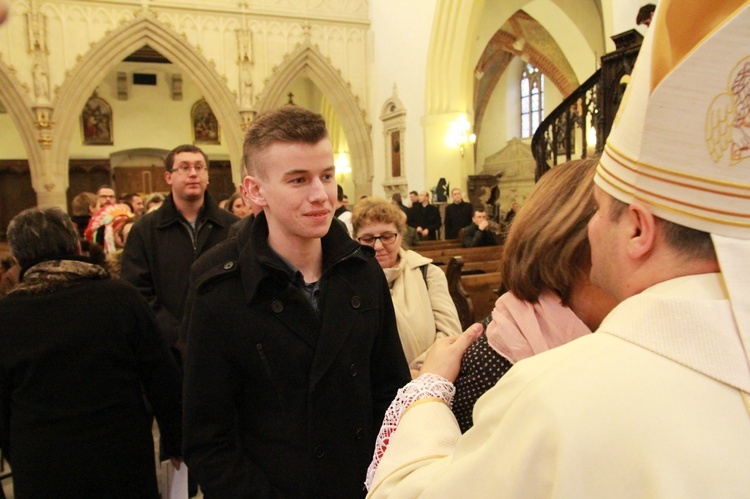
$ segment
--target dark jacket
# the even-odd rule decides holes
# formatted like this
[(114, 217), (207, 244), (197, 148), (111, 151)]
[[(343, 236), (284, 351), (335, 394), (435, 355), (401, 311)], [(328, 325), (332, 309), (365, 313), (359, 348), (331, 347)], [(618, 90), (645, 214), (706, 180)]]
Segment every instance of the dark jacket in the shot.
[(465, 227), (472, 223), (473, 209), (470, 203), (463, 201), (460, 203), (451, 203), (446, 206), (445, 215), (445, 239), (454, 239), (458, 238), (459, 230)]
[(185, 429), (184, 450), (187, 464), (198, 479), (206, 497), (229, 498), (238, 497), (347, 498), (364, 497), (363, 482), (384, 412), (399, 388), (411, 379), (398, 334), (386, 279), (371, 250), (353, 241), (339, 224), (334, 222), (323, 240), (323, 273), (320, 283), (320, 316), (316, 313), (301, 291), (291, 283), (287, 268), (267, 244), (268, 228), (264, 213), (259, 214), (248, 232), (241, 229), (236, 239), (228, 240), (206, 256), (220, 263), (199, 277), (190, 313), (185, 386)]
[(472, 247), (493, 246), (498, 244), (493, 232), (489, 229), (484, 231), (480, 230), (476, 224), (472, 222), (470, 225), (464, 228), (462, 243), (462, 247)]
[(0, 301), (0, 403), (3, 455), (11, 458), (15, 497), (79, 498), (83, 497), (158, 498), (154, 458), (154, 446), (151, 427), (153, 418), (144, 404), (144, 389), (159, 424), (162, 442), (168, 456), (180, 456), (181, 388), (177, 365), (162, 342), (153, 313), (138, 292), (128, 283), (108, 278), (88, 281), (53, 292), (36, 295), (11, 294)]
[(417, 203), (411, 207), (408, 215), (407, 213), (407, 224), (415, 228), (420, 227), (429, 229), (428, 240), (436, 240), (439, 231), (442, 225), (442, 221), (439, 209), (436, 205), (429, 204), (425, 206)]
[(183, 317), (185, 301), (188, 289), (190, 265), (205, 251), (226, 239), (229, 228), (239, 218), (220, 208), (206, 191), (203, 208), (196, 223), (195, 235), (189, 224), (176, 208), (172, 196), (168, 196), (159, 209), (145, 215), (133, 225), (122, 254), (121, 267), (121, 278), (135, 285), (155, 312), (165, 341), (170, 346), (174, 346), (178, 340), (180, 323)]

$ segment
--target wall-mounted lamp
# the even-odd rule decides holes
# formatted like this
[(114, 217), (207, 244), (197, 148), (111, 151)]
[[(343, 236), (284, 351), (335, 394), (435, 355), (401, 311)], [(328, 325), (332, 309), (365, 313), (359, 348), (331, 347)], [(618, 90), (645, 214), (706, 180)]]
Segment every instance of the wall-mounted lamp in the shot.
[(351, 173), (352, 171), (349, 160), (349, 154), (346, 152), (336, 153), (336, 157), (334, 162), (335, 166), (335, 175), (342, 175)]
[(587, 146), (590, 148), (594, 148), (597, 144), (597, 131), (595, 127), (593, 126), (589, 126), (588, 131), (587, 129), (586, 136)]
[(471, 132), (471, 127), (465, 115), (463, 115), (449, 124), (448, 132), (446, 136), (446, 142), (449, 147), (458, 148), (462, 158), (464, 157), (465, 149), (467, 146), (476, 142), (476, 135)]

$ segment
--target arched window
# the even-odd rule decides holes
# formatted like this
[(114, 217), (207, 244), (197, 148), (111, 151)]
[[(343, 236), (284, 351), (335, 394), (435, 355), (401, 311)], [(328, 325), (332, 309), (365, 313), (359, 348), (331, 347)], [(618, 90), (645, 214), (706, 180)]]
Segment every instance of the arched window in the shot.
[(521, 82), (521, 126), (522, 138), (528, 138), (532, 136), (544, 118), (544, 107), (543, 100), (544, 84), (543, 77), (539, 69), (527, 63), (522, 75)]

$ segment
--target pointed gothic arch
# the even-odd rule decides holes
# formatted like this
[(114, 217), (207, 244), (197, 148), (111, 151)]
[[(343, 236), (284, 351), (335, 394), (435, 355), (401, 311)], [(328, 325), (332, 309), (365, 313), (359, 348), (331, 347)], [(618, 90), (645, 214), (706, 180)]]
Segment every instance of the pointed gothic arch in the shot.
[(0, 94), (4, 106), (19, 134), (26, 150), (30, 164), (40, 161), (42, 155), (35, 123), (36, 118), (32, 109), (32, 104), (26, 93), (21, 91), (21, 84), (13, 75), (12, 71), (4, 62), (0, 60)]
[(276, 108), (279, 102), (283, 101), (285, 94), (294, 81), (301, 76), (307, 77), (321, 90), (337, 112), (349, 145), (350, 161), (352, 167), (356, 198), (372, 193), (373, 166), (372, 143), (370, 133), (371, 126), (365, 121), (364, 112), (359, 105), (358, 98), (353, 95), (349, 84), (344, 81), (340, 74), (316, 48), (309, 46), (302, 46), (289, 56), (284, 61), (274, 72), (269, 79), (254, 109), (259, 113)]
[(84, 104), (101, 80), (91, 79), (91, 75), (107, 74), (129, 54), (145, 45), (149, 45), (182, 69), (195, 83), (212, 109), (223, 129), (223, 136), (226, 141), (233, 170), (239, 171), (241, 160), (242, 137), (241, 120), (237, 104), (222, 78), (205, 58), (185, 40), (153, 18), (142, 17), (115, 30), (96, 44), (78, 63), (62, 86), (54, 104), (54, 122), (52, 149), (52, 165), (65, 171), (66, 178), (70, 142), (77, 131), (77, 121)]

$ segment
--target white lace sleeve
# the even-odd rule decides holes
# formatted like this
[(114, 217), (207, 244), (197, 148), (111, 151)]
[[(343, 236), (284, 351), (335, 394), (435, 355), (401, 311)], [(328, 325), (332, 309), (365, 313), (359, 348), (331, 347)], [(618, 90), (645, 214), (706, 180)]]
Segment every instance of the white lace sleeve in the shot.
[(409, 406), (420, 399), (429, 398), (438, 398), (450, 406), (455, 392), (455, 387), (451, 382), (441, 376), (430, 373), (426, 373), (413, 380), (398, 391), (396, 396), (386, 411), (381, 428), (377, 437), (373, 460), (368, 469), (365, 484), (369, 492), (376, 470), (389, 444), (391, 434), (395, 431), (402, 416)]

